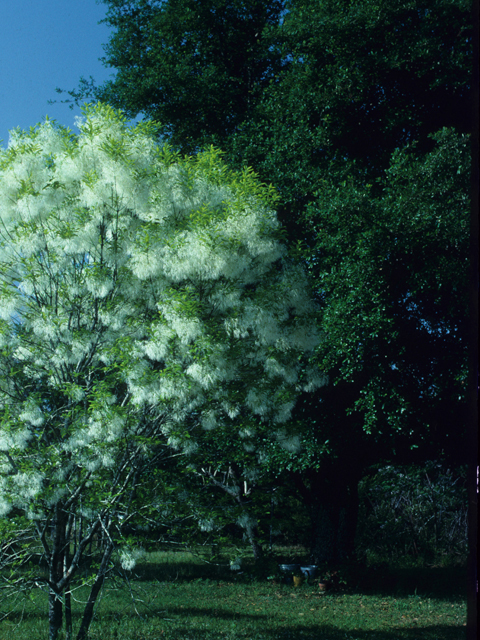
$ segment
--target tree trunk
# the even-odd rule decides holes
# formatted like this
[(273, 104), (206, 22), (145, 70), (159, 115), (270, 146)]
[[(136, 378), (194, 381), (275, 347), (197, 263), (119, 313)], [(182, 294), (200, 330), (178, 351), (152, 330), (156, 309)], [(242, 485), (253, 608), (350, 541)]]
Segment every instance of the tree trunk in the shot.
[(57, 640), (59, 632), (62, 626), (63, 606), (60, 595), (59, 597), (52, 587), (50, 587), (49, 592), (49, 640)]
[(218, 487), (225, 491), (229, 496), (233, 497), (240, 506), (245, 516), (245, 523), (240, 525), (244, 530), (252, 548), (255, 562), (263, 557), (263, 550), (258, 541), (258, 537), (256, 524), (254, 524), (255, 520), (250, 516), (249, 511), (246, 505), (245, 497), (252, 489), (247, 492), (246, 485), (246, 481), (241, 479), (241, 472), (232, 464), (228, 469), (228, 473), (224, 475), (233, 479), (233, 486), (224, 479), (223, 481), (208, 469), (202, 469), (202, 474), (208, 478), (213, 485)]
[(336, 564), (338, 559), (339, 516), (340, 515), (335, 505), (328, 505), (318, 503), (309, 508), (312, 528), (312, 533), (310, 547), (311, 562), (316, 565)]
[(60, 503), (55, 506), (54, 516), (52, 522), (52, 548), (49, 559), (49, 640), (57, 640), (58, 634), (62, 626), (63, 611), (62, 594), (58, 587), (63, 577), (64, 567), (64, 556), (65, 538), (66, 520)]
[(313, 564), (330, 564), (335, 565), (350, 559), (354, 556), (355, 548), (354, 544), (358, 512), (358, 496), (356, 501), (348, 502), (342, 505), (325, 502), (316, 504), (315, 512), (311, 516), (312, 522), (311, 557)]
[(87, 603), (85, 607), (81, 624), (76, 640), (86, 640), (88, 633), (89, 627), (93, 618), (94, 608), (97, 599), (104, 581), (108, 566), (113, 550), (113, 542), (107, 540), (101, 563), (95, 580), (92, 586)]
[(255, 563), (263, 557), (263, 549), (258, 541), (258, 537), (256, 521), (250, 514), (245, 504), (245, 501), (242, 496), (240, 487), (237, 496), (237, 501), (241, 507), (245, 516), (244, 523), (241, 525), (244, 529), (253, 551)]
[(253, 551), (254, 559), (255, 562), (259, 560), (263, 557), (263, 550), (260, 544), (259, 544), (255, 526), (251, 524), (246, 524), (245, 529), (246, 533)]
[[(71, 597), (70, 584), (68, 584), (65, 590), (65, 640), (72, 640), (73, 636), (72, 620)], [(68, 547), (64, 555), (64, 577), (67, 571), (69, 562), (69, 558)]]
[(330, 469), (328, 473), (324, 470), (309, 473), (308, 479), (297, 476), (294, 481), (307, 507), (311, 524), (311, 534), (310, 551), (312, 564), (320, 565), (335, 565), (353, 557), (355, 549), (355, 537), (358, 515), (358, 485), (359, 479), (351, 474), (347, 475), (342, 469)]

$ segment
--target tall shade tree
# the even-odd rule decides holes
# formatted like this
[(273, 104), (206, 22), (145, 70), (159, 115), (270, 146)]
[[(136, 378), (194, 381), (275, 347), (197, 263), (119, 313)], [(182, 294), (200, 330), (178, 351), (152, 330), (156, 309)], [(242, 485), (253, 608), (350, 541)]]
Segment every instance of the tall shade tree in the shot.
[[(285, 441), (285, 426), (299, 392), (321, 385), (325, 379), (303, 361), (319, 343), (307, 280), (303, 269), (288, 259), (273, 207), (277, 199), (273, 189), (258, 182), (252, 171), (231, 172), (213, 149), (194, 158), (182, 158), (156, 142), (154, 125), (148, 122), (130, 128), (122, 114), (104, 105), (86, 106), (78, 136), (48, 120), (28, 132), (17, 131), (0, 157), (0, 517), (21, 515), (33, 523), (48, 567), (48, 577), (36, 579), (49, 590), (50, 640), (56, 640), (62, 625), (63, 594), (70, 589), (86, 548), (96, 533), (102, 532), (106, 544), (77, 637), (86, 638), (94, 604), (125, 521), (154, 483), (142, 484), (146, 469), (160, 466), (173, 450), (194, 451), (198, 433), (215, 428), (235, 435), (268, 420), (272, 437)], [(76, 520), (83, 517), (82, 535), (75, 537)]]
[(302, 457), (285, 465), (312, 514), (312, 553), (315, 560), (335, 562), (353, 553), (358, 480), (368, 465), (381, 460), (420, 461), (444, 456), (454, 463), (465, 461), (466, 377), (468, 350), (470, 142), (472, 42), (470, 3), (459, 0), (350, 1), (292, 0), (277, 39), (288, 63), (264, 92), (253, 117), (227, 139), (226, 148), (271, 178), (283, 198), (279, 211), (293, 240), (300, 239), (302, 251), (316, 284), (325, 338), (319, 353), (321, 365), (330, 373), (333, 384), (318, 393), (323, 404), (305, 404), (305, 418), (313, 428)]
[(98, 98), (113, 105), (120, 102), (129, 116), (141, 113), (160, 122), (163, 134), (168, 136), (172, 144), (186, 151), (193, 151), (203, 142), (224, 139), (249, 117), (263, 92), (284, 64), (281, 53), (273, 44), (276, 26), (281, 22), (285, 9), (285, 0), (136, 0), (107, 0), (108, 9), (105, 21), (112, 29), (112, 38), (105, 48), (105, 63), (118, 70), (114, 80), (108, 82), (98, 91), (91, 82), (83, 80), (79, 92), (72, 92), (74, 97), (93, 90)]
[[(303, 259), (314, 277), (326, 335), (318, 358), (336, 383), (321, 390), (322, 404), (305, 403), (302, 417), (312, 433), (300, 462), (283, 461), (285, 471), (297, 468), (296, 482), (309, 505), (317, 532), (326, 524), (327, 533), (314, 544), (317, 558), (335, 558), (340, 523), (339, 504), (354, 504), (359, 474), (374, 460), (422, 460), (444, 455), (464, 461), (466, 326), (468, 291), (469, 142), (464, 136), (471, 132), (472, 48), (471, 0), (289, 0), (281, 4), (272, 0), (187, 0), (104, 0), (112, 36), (106, 48), (105, 63), (118, 70), (114, 80), (98, 88), (87, 82), (70, 95), (76, 100), (90, 92), (133, 115), (144, 112), (162, 122), (162, 133), (182, 150), (200, 149), (215, 141), (233, 166), (252, 165), (263, 179), (273, 183), (282, 197), (277, 210), (292, 245), (299, 240)], [(220, 42), (228, 43), (228, 59), (236, 59), (235, 73), (226, 73), (225, 58), (211, 53)], [(243, 19), (255, 13), (270, 17), (253, 31)], [(250, 100), (230, 100), (232, 86)], [(226, 108), (222, 111), (216, 103), (224, 97)]]
[(315, 355), (320, 367), (330, 373), (331, 384), (297, 405), (300, 418), (312, 426), (304, 436), (302, 452), (287, 456), (282, 452), (272, 458), (271, 471), (288, 470), (312, 517), (312, 552), (317, 562), (341, 559), (353, 553), (358, 502), (356, 492), (359, 479), (367, 467), (384, 459), (419, 463), (442, 456), (454, 465), (464, 462), (467, 418), (465, 403), (468, 377), (469, 319), (468, 287), (470, 227), (469, 222), (470, 138), (446, 128), (434, 136), (434, 149), (422, 157), (414, 145), (394, 153), (380, 189), (377, 182), (368, 186), (346, 167), (343, 183), (323, 180), (315, 202), (306, 209), (305, 219), (311, 226), (312, 254), (318, 256), (310, 265), (317, 279), (323, 340)]

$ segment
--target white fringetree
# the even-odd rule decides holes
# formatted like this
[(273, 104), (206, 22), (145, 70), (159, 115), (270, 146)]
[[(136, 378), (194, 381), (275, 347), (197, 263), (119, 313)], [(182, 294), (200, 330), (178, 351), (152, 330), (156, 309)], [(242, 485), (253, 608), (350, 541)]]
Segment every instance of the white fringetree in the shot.
[(33, 580), (49, 592), (49, 638), (56, 640), (65, 618), (67, 637), (73, 637), (69, 593), (91, 539), (102, 536), (102, 553), (76, 638), (86, 638), (96, 600), (115, 549), (122, 560), (121, 530), (133, 512), (148, 507), (144, 492), (155, 487), (150, 472), (175, 452), (193, 451), (198, 445), (195, 434), (210, 429), (230, 430), (233, 438), (260, 423), (271, 425), (272, 436), (285, 440), (286, 425), (298, 393), (320, 385), (324, 379), (304, 361), (318, 343), (314, 307), (303, 270), (288, 259), (274, 209), (276, 197), (273, 189), (259, 183), (252, 171), (234, 173), (222, 163), (219, 152), (213, 149), (185, 159), (157, 142), (155, 125), (149, 122), (130, 126), (122, 114), (104, 105), (88, 105), (78, 123), (79, 136), (49, 120), (27, 132), (13, 131), (8, 148), (0, 151), (0, 518), (30, 522), (39, 542), (47, 569)]

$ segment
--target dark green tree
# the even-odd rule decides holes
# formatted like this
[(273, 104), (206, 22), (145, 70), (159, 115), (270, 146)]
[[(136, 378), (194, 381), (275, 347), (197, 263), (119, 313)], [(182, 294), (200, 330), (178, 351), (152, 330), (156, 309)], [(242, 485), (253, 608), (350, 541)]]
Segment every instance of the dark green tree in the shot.
[(105, 0), (112, 37), (106, 48), (105, 63), (118, 71), (115, 79), (98, 88), (86, 80), (70, 95), (77, 100), (88, 97), (105, 100), (135, 116), (142, 113), (159, 120), (162, 134), (182, 151), (190, 153), (211, 143), (221, 147), (232, 166), (252, 165), (263, 180), (274, 184), (281, 196), (280, 215), (292, 244), (296, 243), (315, 281), (325, 339), (317, 358), (320, 367), (330, 375), (331, 384), (320, 392), (321, 407), (307, 402), (296, 410), (307, 426), (303, 454), (282, 459), (283, 468), (306, 502), (312, 515), (312, 549), (316, 560), (338, 559), (352, 551), (358, 480), (366, 466), (377, 460), (419, 461), (443, 455), (462, 461), (464, 456), (468, 290), (469, 148), (467, 135), (471, 129), (471, 84), (472, 48), (471, 3), (466, 0), (237, 0)]
[[(311, 510), (314, 529), (325, 533), (311, 543), (317, 560), (341, 557), (353, 551), (357, 505), (356, 496), (357, 483), (366, 467), (376, 461), (418, 462), (442, 456), (455, 465), (465, 461), (467, 370), (469, 340), (468, 275), (469, 265), (469, 176), (470, 158), (468, 137), (446, 129), (434, 135), (435, 149), (419, 158), (412, 146), (394, 154), (379, 191), (356, 183), (353, 170), (341, 186), (324, 183), (315, 201), (307, 208), (305, 218), (312, 226), (312, 255), (320, 256), (313, 265), (321, 303), (320, 320), (325, 337), (316, 354), (320, 367), (330, 373), (330, 385), (318, 392), (320, 403), (301, 406), (307, 424), (316, 423), (305, 445), (315, 453), (310, 458), (302, 456), (291, 466), (295, 483)], [(333, 544), (325, 544), (326, 531)]]
[(141, 113), (162, 123), (161, 131), (173, 145), (190, 152), (213, 141), (222, 142), (250, 117), (263, 92), (284, 64), (280, 51), (273, 46), (273, 38), (284, 11), (285, 0), (140, 0), (107, 0), (108, 10), (105, 21), (114, 31), (105, 49), (105, 64), (118, 70), (115, 79), (98, 88), (83, 79), (78, 92), (71, 92), (74, 97), (89, 95), (113, 105), (120, 105), (127, 115), (134, 117)]

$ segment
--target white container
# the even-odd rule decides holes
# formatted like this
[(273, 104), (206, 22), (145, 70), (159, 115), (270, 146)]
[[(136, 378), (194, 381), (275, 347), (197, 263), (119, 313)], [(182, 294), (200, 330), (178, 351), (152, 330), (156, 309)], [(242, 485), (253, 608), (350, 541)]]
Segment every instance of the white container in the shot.
[(301, 572), (305, 575), (306, 580), (311, 580), (315, 578), (317, 567), (316, 565), (306, 565), (304, 566), (300, 566), (300, 567)]

